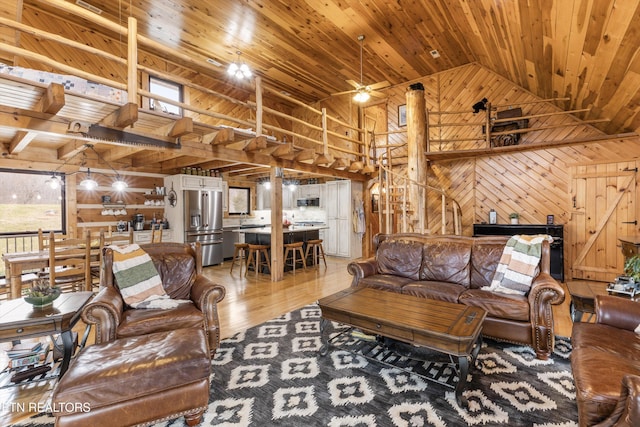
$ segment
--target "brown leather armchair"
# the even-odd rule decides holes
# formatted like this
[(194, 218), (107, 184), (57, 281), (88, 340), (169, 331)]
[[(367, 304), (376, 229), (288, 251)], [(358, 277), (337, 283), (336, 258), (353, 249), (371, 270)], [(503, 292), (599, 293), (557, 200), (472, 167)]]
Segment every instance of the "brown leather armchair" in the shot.
[(150, 256), (161, 278), (164, 289), (171, 298), (192, 300), (193, 304), (181, 304), (175, 309), (134, 309), (126, 305), (114, 281), (113, 266), (113, 250), (105, 248), (101, 289), (95, 298), (83, 309), (82, 316), (83, 322), (96, 326), (96, 343), (108, 342), (119, 338), (136, 336), (184, 328), (199, 327), (204, 329), (207, 339), (210, 352), (212, 356), (218, 347), (220, 338), (217, 305), (225, 296), (225, 288), (212, 282), (202, 274), (202, 255), (200, 243), (191, 244), (171, 243), (160, 243), (140, 245)]
[(571, 340), (572, 344), (571, 363), (575, 386), (580, 427), (595, 426), (603, 427), (607, 426), (628, 427), (640, 425), (640, 336), (633, 331), (640, 323), (640, 302), (634, 301), (618, 296), (598, 295), (595, 301), (595, 308), (597, 319), (595, 323), (574, 323)]

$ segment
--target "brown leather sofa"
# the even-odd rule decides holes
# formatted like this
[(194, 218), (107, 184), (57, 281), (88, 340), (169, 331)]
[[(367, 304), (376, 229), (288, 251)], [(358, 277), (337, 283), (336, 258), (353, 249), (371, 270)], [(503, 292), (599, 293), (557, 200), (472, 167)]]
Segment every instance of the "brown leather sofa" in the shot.
[(549, 273), (549, 242), (543, 243), (539, 274), (534, 278), (530, 292), (524, 296), (493, 292), (485, 289), (490, 285), (504, 248), (509, 237), (503, 236), (476, 237), (428, 235), (405, 233), (401, 234), (379, 234), (374, 237), (376, 255), (368, 260), (349, 263), (348, 270), (353, 276), (351, 287), (367, 287), (467, 305), (480, 307), (487, 311), (487, 316), (483, 324), (483, 336), (532, 346), (540, 359), (547, 359), (554, 349), (554, 331), (552, 305), (563, 303), (565, 291)]
[(574, 323), (572, 333), (572, 346), (571, 363), (575, 386), (580, 426), (622, 426), (626, 427), (640, 426), (640, 335), (633, 331), (640, 323), (640, 302), (632, 301), (619, 296), (601, 295), (596, 297), (595, 304), (596, 323)]
[(225, 296), (225, 288), (212, 282), (202, 274), (202, 255), (200, 243), (183, 244), (179, 243), (156, 243), (139, 246), (149, 254), (161, 278), (164, 289), (172, 299), (190, 299), (194, 304), (181, 304), (175, 309), (133, 309), (126, 305), (114, 281), (113, 268), (113, 251), (107, 248), (104, 253), (103, 272), (101, 279), (101, 289), (94, 299), (84, 309), (82, 313), (83, 322), (96, 326), (96, 343), (104, 343), (120, 338), (137, 336), (157, 332), (194, 327), (203, 328), (206, 334), (210, 352), (212, 356), (218, 347), (220, 338), (217, 305)]

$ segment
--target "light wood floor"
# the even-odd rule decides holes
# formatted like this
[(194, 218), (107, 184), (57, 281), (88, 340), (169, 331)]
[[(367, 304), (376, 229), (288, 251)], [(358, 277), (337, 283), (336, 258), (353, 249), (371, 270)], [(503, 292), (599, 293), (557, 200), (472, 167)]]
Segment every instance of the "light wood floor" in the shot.
[[(238, 267), (234, 267), (233, 274), (229, 274), (230, 263), (226, 262), (219, 266), (204, 268), (204, 274), (212, 280), (226, 287), (226, 295), (219, 307), (219, 314), (222, 337), (226, 338), (246, 329), (264, 322), (285, 313), (299, 308), (348, 287), (352, 280), (346, 269), (348, 261), (340, 258), (327, 257), (328, 268), (321, 265), (319, 269), (297, 270), (295, 274), (285, 273), (284, 280), (272, 283), (268, 275), (256, 275), (251, 271), (248, 276), (240, 275)], [(50, 381), (0, 390), (0, 425), (12, 424), (32, 414), (11, 411), (11, 404), (17, 402), (24, 403), (26, 407), (31, 402), (46, 403), (50, 397), (54, 381)], [(564, 304), (554, 307), (556, 334), (564, 336), (571, 336), (571, 321), (569, 315), (568, 293)], [(82, 334), (85, 325), (79, 325), (75, 328)]]

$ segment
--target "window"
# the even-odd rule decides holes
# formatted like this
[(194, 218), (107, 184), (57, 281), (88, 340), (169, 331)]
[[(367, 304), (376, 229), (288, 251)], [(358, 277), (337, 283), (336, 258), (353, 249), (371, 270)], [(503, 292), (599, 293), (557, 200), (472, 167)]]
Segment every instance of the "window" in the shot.
[[(156, 94), (164, 98), (170, 99), (177, 102), (182, 102), (182, 85), (178, 84), (151, 76), (149, 78), (149, 92)], [(182, 116), (182, 110), (180, 107), (164, 102), (152, 99), (150, 99), (150, 109), (157, 110), (167, 113)]]
[[(52, 189), (48, 182), (51, 177), (51, 173), (0, 169), (0, 180), (3, 184), (0, 190), (0, 255), (8, 253), (39, 250), (37, 232), (40, 227), (45, 231), (52, 231), (66, 234), (65, 219), (65, 207), (64, 176), (61, 177), (60, 185), (56, 189)], [(0, 277), (5, 277), (5, 264), (0, 262)]]
[[(53, 190), (47, 181), (51, 178), (51, 174), (44, 172), (19, 171), (0, 169), (0, 180), (3, 184), (0, 194), (0, 236), (15, 234), (36, 233), (39, 228), (48, 231), (65, 232), (65, 208), (64, 185)], [(64, 184), (64, 176), (61, 181)]]

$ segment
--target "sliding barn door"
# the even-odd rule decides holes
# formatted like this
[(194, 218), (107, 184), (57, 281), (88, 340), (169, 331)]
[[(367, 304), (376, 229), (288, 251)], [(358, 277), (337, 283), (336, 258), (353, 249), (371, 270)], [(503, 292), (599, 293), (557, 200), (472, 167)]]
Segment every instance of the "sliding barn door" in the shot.
[(571, 210), (571, 217), (568, 227), (571, 245), (569, 258), (572, 262), (571, 269), (573, 278), (601, 281), (611, 281), (623, 272), (624, 259), (620, 247), (619, 237), (639, 234), (636, 201), (637, 194), (636, 183), (637, 167), (636, 162), (628, 162), (572, 167)]

